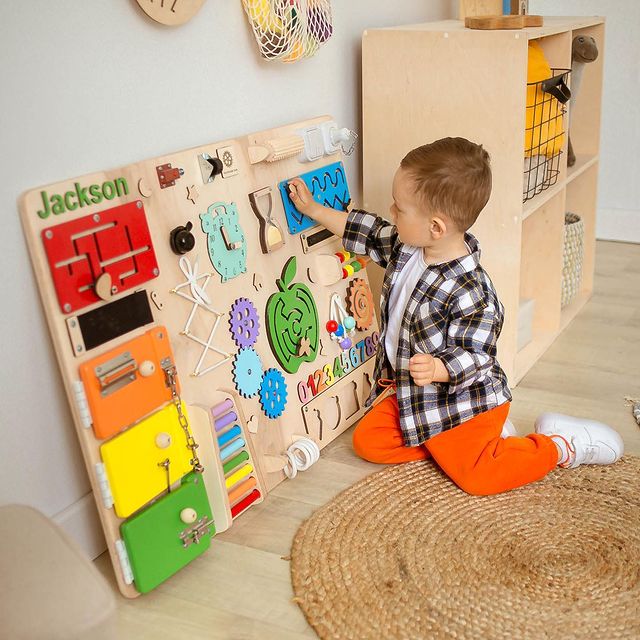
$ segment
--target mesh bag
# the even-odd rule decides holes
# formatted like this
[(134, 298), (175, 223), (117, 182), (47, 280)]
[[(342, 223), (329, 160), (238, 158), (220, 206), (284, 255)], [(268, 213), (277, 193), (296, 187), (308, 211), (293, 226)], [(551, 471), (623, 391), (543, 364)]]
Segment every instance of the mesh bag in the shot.
[(268, 60), (279, 60), (283, 62), (291, 62), (314, 55), (320, 46), (330, 38), (333, 32), (332, 12), (330, 0), (242, 0), (244, 8), (249, 20), (262, 57)]
[(564, 235), (563, 262), (562, 280), (561, 307), (563, 307), (570, 303), (579, 290), (582, 278), (582, 273), (584, 249), (584, 224), (580, 216), (574, 213), (569, 212), (565, 213)]

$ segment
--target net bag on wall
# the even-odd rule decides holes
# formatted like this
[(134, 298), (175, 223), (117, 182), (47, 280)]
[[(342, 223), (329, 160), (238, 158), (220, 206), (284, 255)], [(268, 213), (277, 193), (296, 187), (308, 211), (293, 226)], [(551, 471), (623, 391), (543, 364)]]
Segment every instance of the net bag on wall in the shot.
[(266, 60), (279, 60), (283, 62), (291, 62), (314, 55), (320, 46), (330, 38), (333, 32), (332, 15), (330, 0), (242, 0), (261, 54)]

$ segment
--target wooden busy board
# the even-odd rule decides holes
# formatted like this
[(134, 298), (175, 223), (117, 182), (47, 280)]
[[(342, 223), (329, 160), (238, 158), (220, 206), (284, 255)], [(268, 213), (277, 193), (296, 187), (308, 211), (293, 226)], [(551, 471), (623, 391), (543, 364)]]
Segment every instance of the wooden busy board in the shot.
[[(222, 141), (30, 190), (20, 200), (21, 217), (70, 406), (120, 589), (128, 598), (149, 591), (208, 548), (214, 533), (232, 527), (233, 521), (285, 478), (286, 450), (298, 437), (311, 438), (321, 449), (361, 417), (370, 388), (378, 328), (363, 259), (344, 253), (339, 239), (294, 210), (286, 193), (286, 180), (301, 174), (318, 201), (346, 209), (350, 197), (340, 149), (330, 135), (336, 126), (330, 117), (321, 117), (235, 139)], [(326, 324), (333, 317), (339, 327), (330, 335)]]

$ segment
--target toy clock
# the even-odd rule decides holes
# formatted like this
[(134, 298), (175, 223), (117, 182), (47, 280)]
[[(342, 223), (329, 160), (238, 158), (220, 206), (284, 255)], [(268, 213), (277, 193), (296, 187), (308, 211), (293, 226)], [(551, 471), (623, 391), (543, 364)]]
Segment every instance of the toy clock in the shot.
[(154, 20), (162, 24), (169, 26), (177, 26), (185, 23), (193, 17), (201, 8), (205, 0), (137, 0), (138, 4), (147, 15)]
[(221, 276), (223, 282), (235, 277), (246, 271), (246, 239), (243, 231), (239, 224), (238, 211), (235, 203), (229, 203), (217, 202), (208, 207), (207, 212), (200, 215), (202, 229), (208, 236), (208, 252), (212, 265)]

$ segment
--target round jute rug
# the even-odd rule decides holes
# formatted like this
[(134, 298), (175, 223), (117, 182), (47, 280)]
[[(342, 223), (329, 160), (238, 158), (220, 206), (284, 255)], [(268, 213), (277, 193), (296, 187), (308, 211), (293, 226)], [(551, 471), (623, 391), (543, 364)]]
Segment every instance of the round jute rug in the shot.
[(498, 496), (472, 497), (456, 487), (431, 461), (386, 467), (343, 492), (300, 526), (292, 546), (291, 569), (295, 600), (321, 639), (453, 638), (466, 640), (571, 638), (640, 639), (640, 458), (628, 456), (615, 464), (554, 471), (541, 481)]

